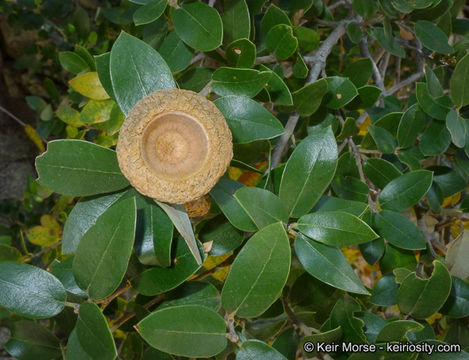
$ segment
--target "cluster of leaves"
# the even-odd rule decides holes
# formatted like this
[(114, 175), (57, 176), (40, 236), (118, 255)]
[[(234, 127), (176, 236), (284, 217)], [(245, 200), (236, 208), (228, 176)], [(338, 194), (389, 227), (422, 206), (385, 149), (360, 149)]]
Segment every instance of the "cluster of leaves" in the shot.
[[(330, 3), (314, 0), (273, 3), (239, 0), (182, 2), (158, 0), (136, 0), (97, 10), (106, 20), (124, 29), (110, 49), (88, 41), (58, 54), (59, 63), (71, 74), (68, 95), (50, 104), (38, 96), (27, 98), (42, 118), (40, 126), (50, 121), (62, 124), (61, 139), (50, 141), (46, 152), (36, 160), (39, 180), (31, 185), (32, 197), (42, 201), (54, 192), (62, 195), (52, 210), (26, 231), (28, 241), (40, 249), (37, 254), (22, 256), (7, 236), (0, 250), (0, 320), (13, 333), (5, 349), (18, 359), (113, 359), (117, 356), (127, 359), (215, 358), (220, 359), (290, 359), (323, 355), (304, 351), (303, 344), (323, 341), (378, 345), (388, 342), (460, 344), (462, 351), (444, 354), (336, 352), (330, 355), (335, 359), (469, 359), (469, 288), (469, 234), (465, 232), (469, 170), (469, 60), (468, 21), (463, 16), (464, 1), (438, 0), (359, 0)], [(156, 202), (137, 193), (120, 172), (114, 150), (120, 125), (137, 101), (152, 91), (179, 87), (210, 97), (225, 117), (235, 140), (233, 165), (211, 191), (212, 207), (208, 216), (191, 221), (181, 207)], [(80, 198), (70, 212), (75, 197)]]

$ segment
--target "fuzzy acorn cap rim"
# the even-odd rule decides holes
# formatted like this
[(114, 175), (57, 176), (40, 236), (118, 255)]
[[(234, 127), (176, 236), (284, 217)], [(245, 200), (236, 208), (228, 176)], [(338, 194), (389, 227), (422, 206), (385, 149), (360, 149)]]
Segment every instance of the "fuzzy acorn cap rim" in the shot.
[(214, 103), (192, 91), (177, 89), (158, 90), (141, 99), (129, 113), (121, 128), (116, 149), (119, 166), (122, 172), (136, 190), (142, 194), (163, 202), (182, 204), (199, 198), (209, 192), (226, 170), (233, 156), (232, 136), (225, 119)]

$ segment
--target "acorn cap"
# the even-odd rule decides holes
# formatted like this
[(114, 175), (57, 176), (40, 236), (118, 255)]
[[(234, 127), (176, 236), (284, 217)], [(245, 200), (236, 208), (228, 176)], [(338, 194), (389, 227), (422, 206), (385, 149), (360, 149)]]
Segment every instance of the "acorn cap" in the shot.
[(199, 198), (209, 192), (226, 170), (232, 158), (232, 135), (222, 114), (212, 102), (192, 91), (176, 89), (158, 90), (141, 99), (130, 112), (121, 128), (116, 150), (120, 169), (129, 182), (142, 194), (163, 202), (182, 204)]
[(190, 218), (201, 217), (205, 215), (209, 212), (211, 205), (210, 195), (205, 195), (201, 197), (190, 202), (184, 204), (184, 208), (185, 208), (187, 214)]

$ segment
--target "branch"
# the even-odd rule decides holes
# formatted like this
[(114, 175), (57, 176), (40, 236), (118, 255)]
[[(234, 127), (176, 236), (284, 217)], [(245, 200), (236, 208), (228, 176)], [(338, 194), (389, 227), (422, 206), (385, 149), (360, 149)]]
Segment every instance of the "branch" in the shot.
[(419, 79), (424, 76), (424, 72), (420, 70), (420, 72), (414, 74), (405, 79), (397, 84), (394, 85), (388, 89), (387, 88), (384, 92), (383, 90), (382, 96), (388, 96), (393, 94), (402, 88), (411, 84)]
[[(34, 258), (42, 256), (45, 253), (53, 249), (62, 245), (62, 240), (61, 240), (57, 242), (56, 243), (49, 246), (45, 247), (40, 251), (36, 253), (32, 254), (27, 254), (29, 255), (25, 258), (24, 258), (23, 262), (28, 262), (32, 260)], [(20, 234), (22, 234), (21, 231)]]
[(205, 55), (203, 52), (200, 52), (196, 54), (192, 59), (190, 63), (190, 65), (191, 65), (202, 59)]
[(132, 287), (130, 281), (127, 281), (125, 285), (121, 288), (116, 290), (114, 293), (107, 297), (101, 300), (95, 301), (96, 304), (103, 304), (102, 306), (102, 310), (108, 306), (114, 299), (118, 297), (122, 294), (128, 290)]
[(340, 0), (334, 3), (329, 6), (328, 7), (329, 10), (332, 10), (339, 6), (344, 5), (350, 4), (349, 3), (349, 2), (345, 0)]
[(342, 143), (338, 149), (338, 153), (339, 155), (348, 143), (348, 141), (346, 138)]
[(315, 23), (316, 22), (319, 25), (330, 27), (335, 27), (341, 22), (333, 21), (329, 21), (325, 20), (315, 17), (313, 18)]
[(229, 333), (226, 336), (230, 341), (234, 343), (238, 343), (240, 339), (236, 332), (234, 322), (234, 314), (225, 313), (225, 320), (227, 324), (229, 329)]
[(363, 37), (363, 38), (359, 45), (362, 56), (366, 57), (367, 58), (372, 62), (374, 78), (376, 84), (381, 90), (385, 90), (383, 79), (379, 70), (374, 60), (369, 51), (366, 37)]
[(284, 152), (287, 144), (290, 138), (291, 137), (299, 119), (299, 114), (295, 112), (291, 114), (289, 118), (285, 127), (285, 131), (280, 138), (272, 154), (271, 169), (277, 167)]
[(386, 73), (389, 62), (391, 55), (390, 53), (386, 53), (383, 60), (381, 61), (380, 66), (380, 71), (383, 79), (385, 79), (386, 75)]
[(1, 111), (17, 122), (22, 126), (26, 126), (26, 124), (16, 116), (3, 107), (1, 105), (0, 107), (0, 111)]
[[(115, 331), (125, 323), (137, 315), (133, 312), (121, 318), (116, 320), (115, 324), (110, 328), (111, 332)], [(142, 306), (146, 309), (147, 309), (154, 305), (158, 304), (164, 300), (166, 296), (164, 295), (166, 294), (161, 294), (151, 300)], [(137, 325), (133, 327), (139, 332)]]
[[(358, 148), (351, 137), (348, 138), (348, 143), (350, 144), (359, 173), (361, 181), (365, 183), (366, 184), (368, 184), (363, 169), (361, 157)], [(368, 192), (368, 204), (371, 212), (378, 213), (376, 205), (371, 197), (371, 196)]]
[(345, 34), (347, 25), (352, 22), (356, 22), (358, 20), (352, 20), (349, 19), (340, 21), (335, 28), (327, 38), (323, 42), (320, 47), (311, 54), (304, 57), (304, 61), (309, 65), (311, 65), (311, 67), (306, 84), (312, 83), (317, 80), (322, 70), (325, 66), (327, 57), (331, 53), (332, 49), (339, 39)]
[(424, 216), (421, 216), (417, 221), (418, 226), (422, 233), (424, 237), (430, 251), (434, 258), (438, 258), (438, 256), (435, 251), (433, 247), (433, 238), (434, 234), (429, 233), (425, 222)]
[(303, 335), (311, 335), (312, 332), (316, 333), (320, 333), (320, 331), (316, 329), (309, 327), (302, 322), (296, 315), (290, 307), (288, 303), (287, 303), (285, 299), (282, 299), (283, 304), (284, 306), (285, 312), (290, 319), (298, 328)]
[[(323, 42), (319, 48), (310, 55), (306, 55), (304, 59), (307, 64), (312, 66), (309, 73), (308, 78), (305, 84), (311, 83), (317, 80), (321, 72), (325, 66), (327, 57), (331, 53), (332, 49), (337, 42), (345, 33), (347, 24), (358, 21), (356, 20), (342, 20), (331, 33)], [(299, 120), (299, 114), (293, 112), (290, 116), (285, 127), (285, 132), (281, 137), (273, 152), (272, 159), (271, 169), (275, 168), (279, 163), (288, 142)]]
[(265, 56), (261, 56), (256, 58), (255, 63), (256, 64), (260, 64), (273, 63), (277, 61), (276, 57), (272, 55), (269, 55)]
[(211, 93), (212, 89), (212, 81), (211, 79), (199, 93), (200, 96), (206, 97)]

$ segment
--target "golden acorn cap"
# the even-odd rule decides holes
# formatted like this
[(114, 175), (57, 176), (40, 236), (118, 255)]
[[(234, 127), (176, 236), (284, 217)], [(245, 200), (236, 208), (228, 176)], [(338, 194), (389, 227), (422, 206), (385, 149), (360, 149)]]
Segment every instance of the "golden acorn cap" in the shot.
[(209, 212), (211, 205), (210, 195), (205, 195), (201, 197), (190, 202), (184, 204), (184, 209), (185, 207), (186, 212), (190, 218), (199, 217), (201, 217), (205, 215)]
[(116, 149), (120, 169), (129, 182), (142, 194), (163, 202), (182, 204), (198, 199), (209, 192), (226, 170), (232, 158), (232, 135), (222, 114), (212, 102), (192, 91), (176, 89), (158, 90), (141, 99), (130, 112), (121, 128)]

